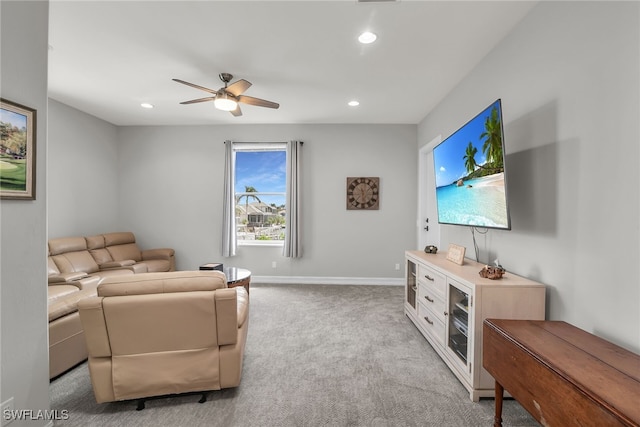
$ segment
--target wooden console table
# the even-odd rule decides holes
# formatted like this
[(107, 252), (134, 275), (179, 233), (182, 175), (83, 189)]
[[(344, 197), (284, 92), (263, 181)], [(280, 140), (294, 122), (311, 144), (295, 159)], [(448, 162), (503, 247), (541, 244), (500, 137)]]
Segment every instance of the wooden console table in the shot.
[(485, 319), (483, 327), (483, 367), (496, 379), (495, 396), (495, 427), (501, 426), (503, 390), (507, 390), (535, 419), (545, 426), (640, 426), (640, 356), (564, 322), (548, 321)]

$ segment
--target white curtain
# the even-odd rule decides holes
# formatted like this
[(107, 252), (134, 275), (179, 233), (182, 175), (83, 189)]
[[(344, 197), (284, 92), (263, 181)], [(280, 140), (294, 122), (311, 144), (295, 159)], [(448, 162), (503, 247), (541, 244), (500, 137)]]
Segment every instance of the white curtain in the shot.
[(235, 168), (235, 154), (232, 141), (225, 141), (225, 172), (223, 196), (223, 212), (222, 235), (222, 257), (231, 257), (236, 255), (236, 250), (237, 246), (236, 235), (235, 208), (235, 190), (234, 186)]
[(298, 258), (302, 256), (301, 215), (301, 191), (300, 180), (301, 148), (302, 142), (296, 141), (290, 141), (287, 143), (286, 166), (286, 221), (285, 225), (286, 229), (283, 253), (284, 257)]

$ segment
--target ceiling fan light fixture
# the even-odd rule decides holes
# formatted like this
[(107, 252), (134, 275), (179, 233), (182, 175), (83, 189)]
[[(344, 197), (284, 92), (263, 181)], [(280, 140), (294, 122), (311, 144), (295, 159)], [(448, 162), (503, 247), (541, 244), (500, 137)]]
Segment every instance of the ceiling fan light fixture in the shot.
[(223, 91), (219, 91), (216, 96), (216, 98), (214, 101), (214, 105), (217, 109), (225, 111), (234, 111), (237, 107), (237, 101), (230, 95)]
[(358, 41), (363, 44), (368, 44), (372, 43), (377, 39), (377, 35), (371, 32), (367, 31), (365, 31), (358, 37)]

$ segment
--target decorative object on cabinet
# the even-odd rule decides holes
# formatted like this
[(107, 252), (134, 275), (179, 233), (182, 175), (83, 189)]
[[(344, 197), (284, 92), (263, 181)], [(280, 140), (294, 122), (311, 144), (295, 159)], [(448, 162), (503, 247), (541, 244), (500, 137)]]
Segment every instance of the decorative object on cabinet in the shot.
[(424, 251), (425, 253), (429, 253), (433, 254), (437, 253), (438, 248), (434, 245), (429, 245), (425, 247)]
[(485, 265), (479, 272), (479, 275), (484, 278), (487, 278), (492, 280), (501, 279), (505, 273), (506, 272), (503, 268), (492, 266)]
[(379, 177), (347, 177), (346, 188), (346, 198), (347, 210), (379, 210)]
[(498, 281), (479, 277), (478, 272), (482, 265), (468, 259), (463, 266), (450, 263), (445, 253), (427, 254), (420, 250), (405, 252), (406, 280), (404, 310), (406, 314), (467, 390), (471, 400), (478, 401), (480, 397), (493, 397), (495, 384), (493, 377), (482, 367), (482, 322), (486, 318), (545, 320), (545, 286), (512, 273)]
[(466, 248), (465, 247), (453, 244), (450, 244), (448, 249), (447, 256), (447, 260), (455, 263), (461, 266), (464, 262), (464, 257)]
[(8, 199), (35, 200), (35, 194), (36, 128), (36, 110), (4, 99), (0, 97), (0, 125), (2, 129), (0, 137), (0, 198)]

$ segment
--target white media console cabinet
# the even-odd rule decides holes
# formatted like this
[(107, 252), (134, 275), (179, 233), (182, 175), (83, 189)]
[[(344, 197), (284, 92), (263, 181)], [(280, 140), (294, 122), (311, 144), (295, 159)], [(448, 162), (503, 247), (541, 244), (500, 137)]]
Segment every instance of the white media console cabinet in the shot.
[(485, 265), (466, 259), (462, 266), (447, 260), (446, 253), (429, 254), (422, 251), (407, 251), (405, 255), (406, 263), (406, 278), (404, 308), (407, 315), (468, 391), (471, 400), (478, 401), (480, 397), (494, 397), (495, 379), (482, 367), (482, 339), (484, 318), (545, 320), (545, 286), (507, 271), (502, 278), (495, 280), (483, 278), (478, 274)]

